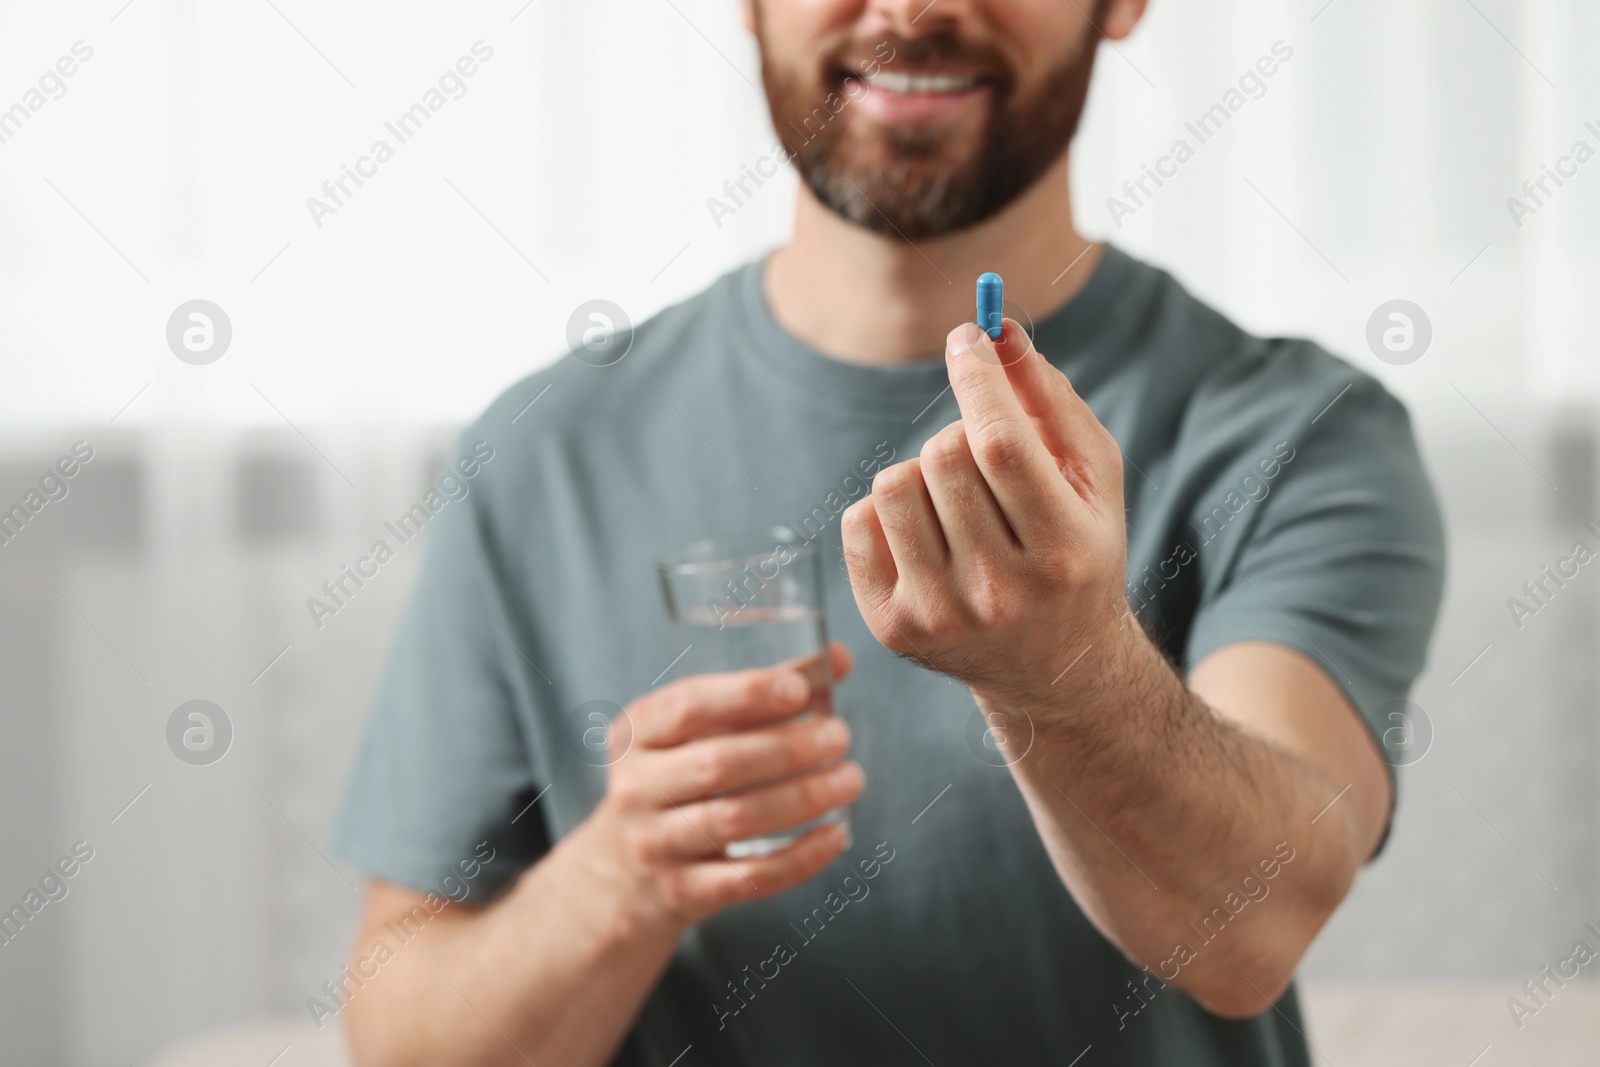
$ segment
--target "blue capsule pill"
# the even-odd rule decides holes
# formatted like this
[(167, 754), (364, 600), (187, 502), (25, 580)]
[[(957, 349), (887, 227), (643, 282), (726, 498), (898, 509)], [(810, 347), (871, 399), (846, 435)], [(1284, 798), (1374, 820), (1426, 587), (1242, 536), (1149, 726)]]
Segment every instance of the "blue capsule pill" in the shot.
[(992, 272), (986, 272), (977, 279), (976, 295), (977, 325), (986, 332), (992, 340), (999, 340), (1003, 331), (1003, 283), (1000, 276)]

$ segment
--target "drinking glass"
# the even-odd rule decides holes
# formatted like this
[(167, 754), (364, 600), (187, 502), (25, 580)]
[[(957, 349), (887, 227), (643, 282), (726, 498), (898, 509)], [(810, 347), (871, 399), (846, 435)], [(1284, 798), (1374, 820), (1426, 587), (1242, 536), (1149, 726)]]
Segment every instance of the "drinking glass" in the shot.
[[(666, 610), (680, 647), (686, 646), (676, 665), (679, 676), (760, 668), (793, 662), (812, 682), (814, 700), (796, 717), (834, 714), (824, 626), (822, 568), (817, 547), (788, 526), (777, 526), (744, 533), (695, 541), (668, 553), (658, 564)], [(847, 808), (836, 809), (791, 830), (728, 844), (725, 852), (731, 859), (763, 856), (788, 846), (812, 828), (829, 822), (850, 832)]]

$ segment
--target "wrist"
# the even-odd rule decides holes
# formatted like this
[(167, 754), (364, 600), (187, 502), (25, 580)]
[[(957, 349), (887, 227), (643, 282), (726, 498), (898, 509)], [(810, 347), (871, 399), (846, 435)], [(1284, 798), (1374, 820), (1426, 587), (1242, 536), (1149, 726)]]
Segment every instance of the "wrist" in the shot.
[(654, 940), (675, 944), (689, 924), (659, 900), (648, 878), (628, 862), (621, 823), (616, 819), (604, 799), (592, 814), (558, 845), (556, 851), (565, 853), (563, 866), (570, 866), (574, 904), (587, 919), (598, 939), (609, 946), (632, 945)]
[(1084, 786), (1077, 798), (1097, 821), (1109, 813), (1135, 811), (1151, 798), (1150, 768), (1175, 747), (1170, 733), (1187, 720), (1180, 710), (1187, 699), (1184, 682), (1131, 614), (1108, 624), (1098, 632), (1089, 651), (1043, 695), (1032, 693), (1024, 700), (973, 693), (992, 730), (1002, 723), (1008, 737), (1024, 742), (1006, 750), (1013, 774), (1051, 794), (1051, 784), (1073, 779)]
[(1124, 600), (1107, 604), (1094, 622), (1076, 627), (1046, 655), (1032, 655), (1033, 665), (1005, 671), (994, 680), (968, 685), (985, 716), (1019, 728), (1025, 736), (1029, 725), (1046, 728), (1066, 728), (1095, 712), (1098, 705), (1127, 687), (1152, 656), (1160, 657)]

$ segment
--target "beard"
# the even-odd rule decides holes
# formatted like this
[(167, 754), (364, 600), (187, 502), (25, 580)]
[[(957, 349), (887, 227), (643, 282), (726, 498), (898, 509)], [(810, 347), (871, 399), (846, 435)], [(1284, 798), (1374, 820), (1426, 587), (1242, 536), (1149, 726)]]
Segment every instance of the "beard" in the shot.
[(842, 217), (875, 232), (909, 238), (934, 237), (968, 228), (996, 214), (1036, 181), (1064, 153), (1076, 131), (1087, 96), (1099, 33), (1076, 42), (1027, 96), (1017, 96), (1014, 76), (1004, 57), (993, 50), (968, 44), (946, 31), (911, 40), (890, 34), (872, 47), (893, 46), (892, 56), (907, 63), (954, 62), (981, 71), (988, 98), (980, 130), (975, 133), (966, 126), (886, 126), (851, 122), (850, 103), (871, 90), (850, 75), (877, 62), (882, 54), (854, 41), (824, 59), (811, 74), (779, 61), (762, 29), (757, 4), (757, 35), (762, 61), (762, 77), (773, 125), (803, 181), (820, 202)]

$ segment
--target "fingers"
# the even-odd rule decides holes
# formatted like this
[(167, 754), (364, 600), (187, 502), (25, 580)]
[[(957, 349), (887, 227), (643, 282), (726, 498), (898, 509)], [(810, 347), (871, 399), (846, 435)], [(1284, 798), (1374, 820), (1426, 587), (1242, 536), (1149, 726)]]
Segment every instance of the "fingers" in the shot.
[(898, 573), (903, 576), (931, 576), (941, 569), (948, 554), (948, 548), (918, 460), (912, 459), (882, 470), (874, 477), (871, 496)]
[(870, 494), (849, 507), (842, 515), (841, 526), (843, 553), (853, 592), (864, 615), (870, 616), (869, 609), (885, 602), (892, 594), (898, 574), (882, 523)]
[(681, 862), (687, 860), (722, 857), (729, 843), (785, 832), (857, 800), (864, 786), (864, 774), (857, 764), (845, 761), (833, 767), (812, 772), (785, 782), (742, 793), (670, 807), (659, 815), (652, 838), (657, 853), (649, 858), (655, 862)]
[(837, 681), (848, 675), (853, 670), (854, 660), (853, 654), (848, 647), (839, 642), (830, 642), (827, 648), (828, 660), (830, 667), (830, 682)]
[[(962, 413), (973, 456), (1012, 530), (1024, 545), (1043, 541), (1064, 528), (1070, 520), (1069, 507), (1073, 493), (1019, 399), (991, 341), (977, 326), (966, 322), (947, 337), (947, 361), (952, 386)], [(1026, 355), (1014, 362), (1026, 363), (1034, 357)], [(1013, 334), (1007, 345), (1019, 344)]]
[[(1120, 448), (1067, 378), (1030, 344), (1025, 330), (1013, 320), (1006, 319), (1002, 341), (1024, 354), (1019, 358), (1008, 359), (1005, 365), (1006, 373), (1023, 410), (1035, 420), (1042, 433), (1046, 447), (1061, 463), (1069, 478), (1090, 469), (1097, 460), (1104, 460), (1111, 451), (1117, 455), (1120, 470)], [(1081, 494), (1086, 487), (1074, 484)]]
[(650, 747), (671, 747), (708, 733), (756, 725), (796, 714), (803, 709), (812, 694), (810, 685), (801, 673), (791, 670), (761, 669), (717, 674), (696, 675), (675, 681), (641, 698), (629, 712), (635, 742)]
[(865, 778), (858, 764), (840, 762), (851, 740), (847, 726), (831, 714), (831, 683), (849, 675), (854, 661), (845, 646), (833, 642), (823, 652), (765, 669), (688, 677), (636, 700), (612, 726), (613, 745), (627, 730), (638, 741), (610, 766), (605, 797), (584, 825), (593, 830), (584, 837), (606, 851), (625, 878), (659, 906), (658, 914), (681, 925), (699, 921), (728, 904), (776, 893), (811, 877), (838, 856), (849, 840), (837, 827), (823, 826), (769, 855), (731, 860), (726, 853), (730, 843), (792, 830), (853, 802), (861, 794)]
[(791, 777), (809, 769), (837, 761), (849, 747), (850, 730), (842, 720), (831, 714), (806, 715), (777, 726), (702, 739), (654, 755), (648, 768), (639, 769), (668, 802), (681, 804)]
[[(697, 675), (675, 681), (642, 697), (627, 709), (628, 726), (636, 743), (653, 748), (671, 747), (708, 734), (750, 728), (798, 714), (824, 693), (829, 680), (813, 669), (814, 659), (808, 658), (773, 667), (726, 673)], [(850, 671), (853, 661), (843, 646), (835, 645), (829, 648), (829, 669), (833, 682), (843, 678)]]
[(848, 835), (840, 826), (824, 825), (810, 831), (789, 847), (763, 857), (730, 861), (716, 860), (690, 864), (678, 869), (664, 888), (669, 904), (688, 903), (709, 911), (783, 891), (805, 882), (819, 873), (841, 854), (848, 844)]
[(799, 657), (777, 665), (775, 669), (791, 669), (801, 673), (812, 688), (812, 699), (805, 710), (831, 710), (831, 687), (833, 683), (847, 676), (853, 669), (854, 660), (853, 655), (846, 646), (838, 642), (830, 642), (825, 651), (825, 655), (819, 654)]
[(972, 453), (962, 421), (958, 420), (945, 427), (925, 444), (921, 453), (921, 470), (952, 556), (960, 562), (999, 544), (1014, 543), (1011, 530)]

